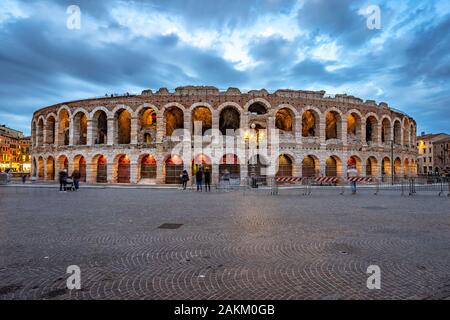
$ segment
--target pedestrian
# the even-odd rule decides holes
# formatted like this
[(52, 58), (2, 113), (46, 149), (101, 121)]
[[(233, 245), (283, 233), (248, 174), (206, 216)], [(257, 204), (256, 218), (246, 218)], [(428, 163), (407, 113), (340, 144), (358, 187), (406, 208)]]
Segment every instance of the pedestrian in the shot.
[(203, 172), (202, 170), (198, 170), (195, 175), (196, 179), (197, 191), (203, 192), (202, 191), (203, 187)]
[(187, 184), (187, 183), (189, 180), (189, 175), (187, 171), (188, 170), (183, 170), (183, 172), (181, 176), (182, 186), (183, 190), (186, 190)]
[(76, 192), (79, 188), (79, 182), (81, 178), (81, 174), (78, 170), (74, 170), (72, 174), (73, 183), (74, 183), (75, 190)]
[(68, 174), (67, 173), (67, 169), (65, 169), (59, 172), (60, 192), (64, 191), (65, 192), (67, 191), (66, 187)]
[(22, 175), (22, 183), (25, 184), (26, 182), (27, 176), (24, 172)]
[(225, 170), (222, 177), (226, 191), (229, 191), (230, 185), (230, 173), (227, 168), (226, 170), (225, 168)]
[(211, 191), (211, 174), (208, 168), (206, 168), (204, 174), (205, 190), (205, 192)]
[[(355, 166), (352, 165), (351, 167), (350, 165), (347, 171), (347, 178), (355, 178), (358, 176), (358, 172)], [(350, 181), (351, 186), (351, 190), (353, 195), (355, 195), (357, 191), (356, 179), (352, 179), (351, 183)]]

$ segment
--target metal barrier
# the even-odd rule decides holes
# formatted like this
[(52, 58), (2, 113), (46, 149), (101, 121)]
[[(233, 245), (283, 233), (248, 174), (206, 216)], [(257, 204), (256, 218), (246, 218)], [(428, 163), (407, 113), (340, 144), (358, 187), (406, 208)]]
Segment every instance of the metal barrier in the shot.
[(313, 178), (297, 177), (274, 177), (276, 178), (272, 178), (271, 189), (271, 195), (278, 195), (279, 193), (279, 188), (283, 186), (285, 186), (285, 188), (299, 187), (303, 191), (302, 195), (309, 195), (311, 194), (311, 190), (312, 182)]
[(430, 176), (419, 176), (417, 177), (409, 178), (410, 182), (410, 189), (409, 194), (414, 195), (420, 192), (436, 192), (440, 197), (447, 191), (447, 196), (450, 196), (450, 177)]

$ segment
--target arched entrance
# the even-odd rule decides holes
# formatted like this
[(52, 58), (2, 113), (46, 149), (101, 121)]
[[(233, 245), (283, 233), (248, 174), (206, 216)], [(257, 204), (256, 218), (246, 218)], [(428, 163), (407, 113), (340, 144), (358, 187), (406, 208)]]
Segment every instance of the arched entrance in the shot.
[(227, 172), (230, 173), (230, 180), (240, 181), (240, 164), (237, 155), (233, 154), (227, 154), (223, 156), (219, 165), (219, 178), (221, 179), (223, 175)]
[(275, 116), (275, 127), (281, 131), (282, 132), (292, 132), (294, 127), (294, 117), (292, 113), (292, 111), (287, 108), (280, 108), (282, 109), (278, 110)]
[(315, 157), (311, 155), (308, 155), (303, 159), (302, 164), (302, 177), (315, 177), (317, 173), (321, 172), (320, 171), (320, 167), (319, 160)]
[(55, 163), (54, 158), (50, 156), (47, 160), (47, 180), (53, 181), (54, 179), (55, 181)]
[(320, 134), (319, 129), (320, 124), (319, 120), (320, 118), (318, 114), (314, 111), (312, 110), (306, 110), (302, 115), (302, 136), (305, 137), (319, 137)]
[[(73, 164), (73, 171), (78, 170), (80, 174), (80, 181), (85, 182), (86, 182), (86, 160), (83, 155), (79, 155), (75, 157)], [(70, 175), (73, 173), (71, 172), (68, 174)]]
[(117, 164), (117, 183), (130, 183), (130, 160), (128, 156), (126, 155), (121, 155), (118, 157)]
[(198, 134), (199, 135), (205, 135), (206, 131), (210, 130), (212, 127), (212, 114), (209, 108), (207, 107), (200, 106), (195, 108), (192, 112), (192, 134), (194, 135)]
[(104, 110), (99, 110), (94, 114), (92, 124), (93, 130), (94, 144), (99, 144), (100, 145), (107, 144), (108, 136), (108, 124), (107, 115)]
[(131, 140), (131, 115), (129, 111), (125, 109), (118, 110), (115, 116), (116, 138), (116, 143), (119, 144), (130, 144)]
[(41, 157), (39, 157), (38, 162), (38, 176), (40, 180), (44, 180), (45, 177), (44, 172), (44, 159)]
[(400, 158), (396, 158), (394, 162), (394, 172), (395, 176), (400, 176), (402, 172), (402, 162)]
[(75, 115), (73, 119), (74, 123), (73, 125), (74, 131), (74, 144), (77, 145), (86, 145), (87, 143), (87, 115), (83, 112), (80, 111)]
[(362, 161), (358, 156), (354, 155), (352, 156), (350, 156), (347, 160), (347, 167), (352, 167), (352, 166), (356, 168), (359, 176), (361, 176), (363, 171), (362, 166)]
[(293, 162), (290, 156), (282, 154), (278, 158), (278, 170), (276, 174), (277, 177), (292, 177), (293, 175)]
[(248, 176), (251, 177), (255, 177), (259, 180), (257, 181), (264, 184), (267, 182), (267, 173), (268, 163), (266, 159), (262, 156), (258, 154), (249, 159), (248, 166)]
[(335, 111), (330, 111), (326, 113), (326, 126), (325, 130), (326, 140), (336, 139), (340, 139), (342, 134), (341, 132), (342, 126), (342, 120), (340, 114)]
[(229, 106), (223, 109), (220, 114), (219, 124), (219, 128), (222, 134), (222, 135), (226, 135), (227, 131), (227, 130), (232, 131), (238, 130), (240, 127), (240, 112), (233, 107)]
[(107, 158), (102, 155), (98, 155), (96, 161), (95, 160), (96, 172), (96, 182), (99, 183), (107, 183)]
[(64, 170), (68, 170), (69, 165), (69, 161), (67, 157), (63, 155), (58, 158), (58, 170), (60, 171), (66, 169)]
[(192, 162), (192, 174), (195, 176), (196, 173), (203, 168), (203, 170), (204, 170), (208, 169), (210, 173), (212, 170), (211, 165), (211, 161), (209, 157), (203, 154), (200, 154), (195, 157)]
[(181, 182), (180, 177), (184, 169), (183, 161), (180, 156), (176, 155), (171, 155), (165, 162), (165, 183), (168, 184), (180, 184)]
[(375, 157), (369, 157), (366, 162), (366, 176), (371, 177), (376, 177), (377, 175), (377, 161)]
[(388, 157), (384, 157), (382, 161), (382, 175), (385, 176), (391, 176), (391, 166), (390, 159)]
[(341, 176), (342, 171), (340, 168), (342, 167), (342, 163), (340, 159), (336, 156), (331, 156), (326, 159), (325, 166), (326, 164), (325, 171), (325, 176), (328, 177), (337, 177)]
[(157, 173), (157, 165), (156, 161), (152, 155), (147, 154), (143, 157), (141, 161), (141, 165), (140, 169), (141, 175), (140, 174), (141, 179), (156, 179)]
[(361, 143), (361, 119), (359, 115), (355, 113), (352, 113), (348, 115), (347, 120), (347, 140), (349, 144), (357, 144)]

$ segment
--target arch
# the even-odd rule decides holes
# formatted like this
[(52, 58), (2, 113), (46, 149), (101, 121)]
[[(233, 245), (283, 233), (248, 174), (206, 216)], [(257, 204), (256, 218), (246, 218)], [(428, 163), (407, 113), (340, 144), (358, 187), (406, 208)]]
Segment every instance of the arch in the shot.
[(404, 119), (403, 117), (403, 131), (404, 129), (403, 138), (403, 146), (409, 148), (410, 146), (410, 130), (409, 123), (410, 125), (409, 119), (405, 117)]
[(361, 143), (361, 130), (362, 118), (363, 118), (361, 114), (358, 110), (350, 110), (347, 114), (347, 142), (350, 144), (357, 144)]
[(195, 156), (192, 161), (192, 174), (194, 175), (200, 170), (203, 168), (203, 170), (204, 170), (208, 169), (211, 173), (212, 169), (212, 165), (211, 158), (204, 154), (200, 154), (196, 156)]
[(103, 109), (105, 108), (96, 108), (92, 114), (92, 133), (93, 141), (95, 145), (103, 145), (108, 143), (108, 112)]
[(73, 160), (73, 171), (68, 175), (73, 175), (74, 172), (77, 171), (80, 173), (80, 181), (86, 182), (86, 173), (87, 167), (86, 158), (82, 155), (76, 155)]
[(277, 165), (277, 169), (276, 176), (279, 177), (289, 177), (293, 176), (293, 171), (294, 162), (293, 158), (289, 155), (285, 154), (281, 154), (278, 158)]
[(409, 159), (406, 158), (404, 161), (404, 175), (405, 177), (409, 177), (411, 172), (410, 171), (410, 166)]
[(131, 122), (132, 112), (129, 108), (123, 107), (119, 107), (114, 114), (115, 138), (115, 143), (124, 145), (131, 143)]
[(184, 111), (179, 107), (174, 105), (165, 109), (164, 114), (164, 118), (166, 130), (166, 136), (169, 137), (176, 131), (174, 130), (183, 129), (184, 129)]
[(395, 146), (396, 145), (401, 145), (402, 143), (402, 128), (400, 120), (398, 118), (394, 120), (394, 133), (393, 131), (394, 136), (393, 138)]
[(46, 164), (46, 179), (51, 181), (55, 180), (55, 161), (53, 157), (51, 156), (50, 155), (47, 159)]
[[(260, 111), (265, 112), (261, 114), (263, 114), (267, 113), (271, 108), (271, 107), (270, 103), (266, 100), (262, 98), (256, 98), (247, 102), (244, 107), (244, 111), (247, 112)], [(249, 110), (252, 105), (255, 105), (255, 108), (252, 108), (253, 111)], [(262, 106), (264, 109), (259, 108)], [(259, 114), (261, 113), (255, 112)]]
[(240, 128), (241, 117), (241, 113), (239, 109), (232, 105), (226, 105), (220, 110), (219, 117), (219, 128), (220, 132), (224, 135), (227, 135), (227, 130), (233, 130), (233, 133)]
[(114, 182), (119, 183), (130, 183), (131, 179), (131, 162), (127, 154), (120, 154), (115, 157), (114, 164)]
[(170, 155), (164, 162), (163, 174), (164, 174), (166, 184), (180, 184), (181, 182), (180, 177), (183, 172), (184, 168), (184, 166), (182, 158), (178, 155)]
[(87, 143), (87, 127), (88, 113), (82, 109), (79, 109), (73, 113), (73, 119), (72, 117), (73, 125), (73, 133), (74, 139), (73, 143), (76, 145), (86, 145)]
[(149, 154), (146, 154), (141, 156), (139, 161), (140, 167), (139, 173), (138, 175), (140, 179), (156, 179), (157, 175), (157, 163), (153, 155)]
[(358, 175), (359, 176), (363, 175), (362, 174), (362, 161), (360, 157), (356, 155), (351, 155), (347, 160), (347, 167), (354, 167), (357, 169)]
[(221, 159), (219, 166), (219, 180), (222, 180), (223, 175), (229, 172), (230, 176), (230, 180), (240, 180), (240, 162), (238, 156), (235, 154), (225, 154)]
[(379, 120), (375, 113), (369, 113), (366, 117), (365, 121), (366, 131), (366, 141), (368, 144), (373, 143), (377, 143), (379, 134), (378, 130), (379, 124)]
[(410, 127), (410, 146), (413, 150), (415, 148), (416, 144), (416, 128), (413, 122), (412, 124), (411, 122)]
[(302, 162), (302, 177), (314, 177), (320, 173), (320, 161), (316, 156), (312, 155), (308, 155), (306, 156), (305, 156)]
[[(194, 104), (191, 110), (191, 118), (192, 134), (195, 135), (197, 134), (200, 135), (200, 129), (201, 129), (201, 135), (205, 135), (206, 131), (211, 130), (212, 128), (212, 116), (213, 118), (212, 108), (201, 104)], [(196, 128), (200, 121), (201, 128)]]
[(391, 141), (392, 140), (391, 133), (392, 129), (391, 131), (392, 126), (391, 121), (388, 116), (384, 116), (382, 117), (381, 126), (381, 142), (383, 143), (387, 143)]
[(37, 125), (37, 141), (36, 145), (38, 146), (42, 146), (44, 143), (44, 119), (42, 115), (41, 117), (39, 117)]
[(366, 176), (371, 177), (376, 177), (378, 174), (378, 163), (377, 159), (373, 156), (370, 156), (366, 161)]
[(400, 176), (402, 172), (402, 162), (400, 158), (398, 157), (397, 157), (394, 162), (394, 175), (396, 176)]
[(149, 144), (156, 142), (157, 124), (157, 110), (150, 106), (145, 106), (136, 111), (138, 118), (138, 143)]
[(295, 115), (291, 108), (285, 107), (278, 109), (275, 114), (275, 127), (283, 132), (293, 132), (294, 128), (294, 123)]
[(38, 166), (37, 165), (37, 161), (35, 157), (33, 157), (32, 164), (32, 170), (31, 175), (34, 177), (38, 176), (37, 175)]
[(44, 164), (44, 160), (42, 156), (41, 155), (38, 159), (38, 176), (39, 180), (43, 180), (45, 179)]
[(382, 161), (382, 165), (381, 167), (382, 171), (382, 175), (385, 176), (391, 176), (391, 162), (389, 157), (384, 157)]
[(58, 132), (58, 139), (59, 145), (64, 146), (68, 146), (70, 142), (70, 111), (67, 107), (63, 107), (59, 109), (58, 114), (58, 121), (59, 125)]
[(45, 126), (45, 130), (46, 134), (45, 135), (45, 139), (44, 143), (52, 145), (55, 144), (56, 123), (56, 115), (54, 114), (49, 114), (46, 119)]
[(329, 157), (328, 156), (325, 162), (325, 176), (330, 177), (341, 177), (342, 175), (342, 163), (341, 159), (337, 156), (333, 155)]
[(96, 183), (107, 183), (107, 159), (104, 155), (100, 154), (96, 154), (92, 159), (91, 164), (91, 170), (92, 174), (95, 178)]
[(264, 184), (268, 181), (266, 180), (267, 176), (267, 171), (269, 164), (267, 160), (263, 155), (257, 154), (253, 156), (248, 160), (248, 176), (251, 177), (255, 177), (259, 180), (258, 181)]
[(58, 170), (60, 171), (65, 169), (66, 170), (70, 169), (69, 168), (69, 162), (68, 157), (64, 155), (60, 155), (58, 158)]
[(31, 140), (32, 146), (36, 146), (37, 144), (37, 123), (35, 118), (32, 122), (31, 133), (32, 131), (32, 142)]
[(326, 122), (325, 131), (325, 138), (326, 140), (335, 139), (341, 139), (342, 135), (342, 114), (338, 109), (334, 108), (330, 109), (328, 109), (325, 114), (325, 124)]
[(316, 108), (306, 108), (302, 113), (302, 136), (305, 137), (320, 137), (320, 111)]

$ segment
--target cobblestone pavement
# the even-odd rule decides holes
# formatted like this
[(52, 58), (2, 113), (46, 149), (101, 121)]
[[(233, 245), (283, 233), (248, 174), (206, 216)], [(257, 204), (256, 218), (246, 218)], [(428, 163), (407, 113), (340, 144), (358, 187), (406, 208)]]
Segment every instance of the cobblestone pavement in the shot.
[[(46, 188), (10, 188), (0, 188), (0, 299), (450, 299), (450, 198), (433, 195), (420, 195), (409, 197), (386, 193), (376, 196), (365, 194), (341, 196), (331, 191), (314, 192), (312, 196), (300, 196), (296, 190), (276, 196), (238, 192), (205, 194), (175, 190), (83, 189), (76, 193), (62, 193)], [(77, 264), (81, 269), (82, 290), (69, 292), (66, 288), (66, 267)], [(373, 263), (381, 267), (381, 290), (367, 290), (367, 267)], [(179, 229), (159, 229), (163, 223), (183, 224)]]

